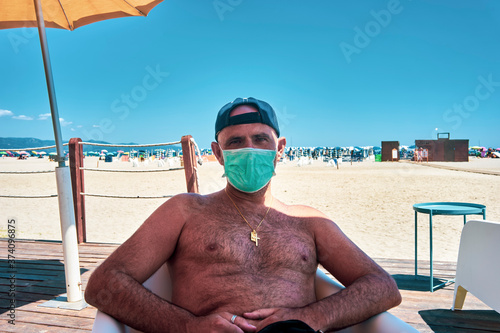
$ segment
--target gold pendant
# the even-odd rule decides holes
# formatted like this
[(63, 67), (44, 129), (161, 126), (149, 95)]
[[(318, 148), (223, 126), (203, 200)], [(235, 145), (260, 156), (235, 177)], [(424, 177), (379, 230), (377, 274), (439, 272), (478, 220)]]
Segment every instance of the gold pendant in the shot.
[(258, 245), (258, 240), (260, 239), (257, 234), (256, 230), (252, 230), (250, 239), (256, 244), (257, 247)]

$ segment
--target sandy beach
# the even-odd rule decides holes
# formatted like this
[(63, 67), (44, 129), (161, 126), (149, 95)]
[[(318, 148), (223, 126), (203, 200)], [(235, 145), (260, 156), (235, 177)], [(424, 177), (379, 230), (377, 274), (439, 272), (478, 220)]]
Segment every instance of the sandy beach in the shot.
[[(414, 212), (411, 206), (416, 203), (438, 201), (456, 201), (476, 203), (487, 205), (487, 220), (500, 221), (500, 176), (470, 172), (475, 170), (500, 174), (500, 160), (474, 158), (470, 162), (454, 163), (433, 163), (418, 165), (406, 162), (372, 162), (342, 163), (339, 169), (332, 167), (321, 161), (299, 167), (295, 162), (279, 164), (272, 185), (272, 191), (280, 200), (288, 204), (305, 204), (319, 209), (332, 219), (360, 247), (373, 258), (394, 258), (411, 259), (414, 255)], [(165, 199), (127, 199), (90, 197), (86, 201), (87, 241), (92, 242), (121, 243), (131, 235), (140, 225)], [(99, 172), (85, 171), (85, 193), (130, 196), (152, 196), (169, 195), (185, 192), (186, 188), (183, 170), (149, 173)], [(17, 237), (27, 239), (61, 240), (57, 198), (35, 198), (25, 199), (0, 197), (0, 236), (5, 238), (8, 219), (15, 218), (18, 226)], [(53, 195), (56, 191), (55, 173), (17, 174), (13, 173), (0, 173), (0, 195)], [(435, 216), (434, 221), (434, 260), (456, 261), (463, 220), (462, 216)], [(222, 167), (213, 161), (199, 167), (200, 192), (204, 194), (222, 189), (225, 184)], [(56, 164), (45, 159), (16, 160), (11, 158), (0, 158), (0, 172), (13, 171), (35, 171), (54, 170)], [(108, 164), (91, 157), (85, 159), (85, 168), (122, 170), (150, 170), (167, 169), (168, 165), (160, 168), (156, 162), (133, 168), (131, 163), (115, 161)], [(429, 233), (428, 216), (419, 214), (419, 258), (427, 260), (429, 255)], [(441, 165), (455, 170), (437, 168)], [(171, 166), (180, 166), (177, 160)], [(481, 216), (469, 216), (471, 220)], [(466, 168), (469, 172), (457, 171)]]

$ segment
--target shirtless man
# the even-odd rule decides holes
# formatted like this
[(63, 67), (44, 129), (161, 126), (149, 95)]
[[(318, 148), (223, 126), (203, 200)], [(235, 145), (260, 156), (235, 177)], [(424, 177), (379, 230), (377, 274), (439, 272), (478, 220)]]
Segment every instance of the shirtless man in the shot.
[[(317, 330), (330, 331), (356, 324), (399, 304), (402, 298), (393, 279), (344, 235), (335, 223), (312, 207), (285, 204), (272, 196), (270, 182), (276, 163), (284, 152), (286, 139), (280, 136), (275, 112), (269, 104), (253, 98), (243, 99), (239, 98), (220, 109), (216, 123), (216, 142), (212, 142), (212, 150), (225, 171), (228, 182), (224, 190), (207, 195), (191, 194), (180, 194), (163, 203), (129, 239), (95, 270), (88, 283), (85, 293), (86, 301), (131, 327), (147, 332), (257, 332), (274, 323), (290, 320), (299, 320), (309, 325), (312, 333)], [(141, 284), (166, 262), (168, 264), (173, 286), (172, 303), (168, 302), (145, 289)], [(315, 296), (314, 279), (319, 263), (347, 288), (318, 302)]]

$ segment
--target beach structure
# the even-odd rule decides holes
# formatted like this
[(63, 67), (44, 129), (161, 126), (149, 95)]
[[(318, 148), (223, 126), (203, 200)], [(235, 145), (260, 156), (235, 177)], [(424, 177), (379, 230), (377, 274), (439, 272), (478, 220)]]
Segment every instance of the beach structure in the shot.
[[(428, 161), (433, 162), (468, 162), (469, 139), (455, 140), (450, 139), (450, 133), (438, 133), (437, 136), (437, 140), (415, 140), (415, 146), (418, 148), (427, 149), (428, 153)], [(446, 136), (444, 138), (439, 136), (443, 134)]]
[(399, 145), (400, 147), (399, 141), (382, 141), (381, 144), (382, 144), (381, 155), (381, 161), (399, 161), (400, 156), (399, 155)]

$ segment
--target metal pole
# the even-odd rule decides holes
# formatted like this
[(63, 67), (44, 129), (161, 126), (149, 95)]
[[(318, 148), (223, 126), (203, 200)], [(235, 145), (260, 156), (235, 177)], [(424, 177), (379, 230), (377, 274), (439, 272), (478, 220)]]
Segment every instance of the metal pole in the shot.
[(45, 72), (47, 88), (48, 90), (52, 121), (55, 139), (57, 154), (57, 161), (60, 167), (65, 166), (65, 162), (63, 150), (63, 146), (57, 104), (50, 60), (47, 42), (46, 38), (44, 21), (42, 9), (40, 2), (40, 0), (34, 0), (36, 14), (41, 47)]
[(67, 302), (77, 302), (82, 300), (82, 286), (80, 274), (79, 256), (78, 249), (77, 235), (74, 210), (71, 183), (70, 171), (68, 167), (56, 167), (56, 173), (59, 208), (61, 227), (64, 263), (66, 284), (67, 298)]
[(433, 236), (432, 223), (432, 219), (433, 213), (431, 209), (429, 216), (429, 220), (430, 238), (430, 292), (432, 292), (434, 291), (433, 276)]
[(36, 14), (41, 47), (51, 110), (52, 121), (57, 152), (57, 160), (59, 167), (56, 168), (56, 177), (58, 193), (60, 222), (61, 226), (62, 240), (66, 283), (67, 297), (67, 302), (77, 302), (82, 300), (81, 282), (78, 250), (75, 219), (70, 174), (69, 169), (65, 163), (60, 125), (54, 86), (46, 36), (42, 9), (40, 0), (34, 0)]
[(417, 228), (417, 212), (415, 209), (415, 224), (414, 222), (415, 228), (415, 233), (414, 238), (415, 236), (414, 244), (415, 242), (415, 277), (419, 276), (418, 275), (418, 257), (417, 255), (418, 245)]

